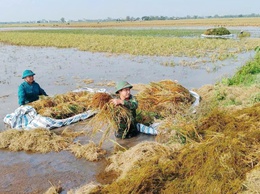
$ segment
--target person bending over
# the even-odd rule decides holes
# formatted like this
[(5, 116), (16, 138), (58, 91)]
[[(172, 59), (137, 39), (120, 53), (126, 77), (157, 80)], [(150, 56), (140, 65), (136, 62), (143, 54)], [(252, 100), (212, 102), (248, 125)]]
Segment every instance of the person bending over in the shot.
[(119, 127), (116, 132), (115, 135), (117, 138), (125, 139), (126, 138), (130, 138), (135, 136), (138, 135), (139, 131), (137, 130), (136, 123), (136, 110), (138, 106), (138, 103), (136, 99), (133, 95), (131, 95), (130, 91), (133, 86), (128, 83), (129, 82), (123, 81), (119, 81), (116, 85), (116, 89), (115, 93), (117, 94), (116, 98), (112, 99), (112, 103), (117, 106), (119, 106), (120, 105), (125, 107), (130, 111), (131, 115), (131, 123), (129, 127), (124, 119), (120, 119)]

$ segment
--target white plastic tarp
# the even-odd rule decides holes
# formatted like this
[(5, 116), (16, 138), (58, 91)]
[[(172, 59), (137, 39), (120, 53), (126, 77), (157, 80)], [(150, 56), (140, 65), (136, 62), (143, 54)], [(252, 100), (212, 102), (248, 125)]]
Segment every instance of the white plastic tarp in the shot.
[(8, 114), (5, 116), (4, 121), (7, 124), (12, 128), (17, 129), (23, 129), (28, 130), (38, 128), (42, 128), (51, 129), (59, 127), (66, 126), (79, 121), (82, 120), (86, 119), (94, 115), (95, 113), (96, 112), (90, 110), (80, 114), (64, 119), (55, 119), (48, 117), (41, 116), (40, 114), (37, 114), (36, 110), (31, 106), (21, 106), (16, 109), (14, 113)]

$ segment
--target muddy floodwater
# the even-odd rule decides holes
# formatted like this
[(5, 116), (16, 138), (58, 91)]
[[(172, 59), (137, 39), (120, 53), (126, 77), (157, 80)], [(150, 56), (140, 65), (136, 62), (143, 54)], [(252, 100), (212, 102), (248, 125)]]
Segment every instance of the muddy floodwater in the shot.
[[(107, 83), (113, 81), (126, 80), (133, 84), (144, 83), (166, 79), (178, 80), (179, 83), (189, 89), (198, 88), (206, 84), (212, 84), (224, 77), (234, 74), (237, 68), (253, 57), (254, 52), (243, 53), (234, 58), (223, 61), (212, 63), (205, 63), (199, 62), (193, 67), (177, 65), (173, 66), (169, 66), (161, 65), (173, 60), (176, 65), (179, 61), (184, 60), (192, 62), (198, 60), (195, 58), (159, 57), (120, 55), (113, 55), (105, 53), (94, 53), (79, 51), (75, 49), (64, 49), (37, 47), (31, 47), (15, 46), (0, 44), (0, 101), (1, 107), (0, 114), (1, 120), (0, 125), (0, 129), (4, 130), (4, 126), (3, 119), (6, 114), (11, 113), (18, 107), (17, 96), (17, 90), (20, 83), (22, 83), (21, 74), (26, 69), (32, 69), (35, 73), (35, 79), (50, 96), (67, 92), (82, 87), (101, 88), (105, 88), (110, 92), (114, 91), (113, 87), (100, 86), (100, 83)], [(65, 193), (71, 188), (75, 188), (92, 181), (99, 181), (96, 175), (100, 173), (104, 168), (104, 161), (96, 162), (88, 162), (83, 159), (77, 159), (70, 152), (64, 151), (57, 153), (53, 152), (45, 154), (38, 154), (22, 152), (12, 152), (0, 149), (0, 193), (41, 193), (49, 188), (51, 183), (56, 184), (60, 181)], [(130, 140), (125, 140), (121, 142), (124, 146), (130, 147), (142, 141), (153, 141), (154, 137), (146, 135), (140, 135)], [(104, 149), (112, 151), (113, 147), (112, 142), (104, 143)], [(70, 126), (70, 128), (83, 128), (82, 122)], [(95, 81), (89, 85), (83, 81), (89, 79)]]

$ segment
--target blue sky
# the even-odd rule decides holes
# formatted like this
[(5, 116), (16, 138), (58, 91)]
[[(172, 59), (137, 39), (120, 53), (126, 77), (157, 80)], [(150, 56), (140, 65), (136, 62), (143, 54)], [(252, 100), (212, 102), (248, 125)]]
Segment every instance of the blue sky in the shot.
[(149, 16), (185, 16), (189, 15), (192, 16), (196, 15), (201, 16), (227, 15), (248, 14), (254, 13), (259, 14), (260, 0), (220, 0), (216, 1), (204, 0), (127, 0), (129, 1), (123, 0), (0, 0), (0, 22), (23, 21), (34, 21), (43, 19), (50, 20), (60, 20), (63, 16), (66, 20), (91, 19), (105, 19), (109, 17), (112, 18), (126, 18), (126, 16), (136, 17)]

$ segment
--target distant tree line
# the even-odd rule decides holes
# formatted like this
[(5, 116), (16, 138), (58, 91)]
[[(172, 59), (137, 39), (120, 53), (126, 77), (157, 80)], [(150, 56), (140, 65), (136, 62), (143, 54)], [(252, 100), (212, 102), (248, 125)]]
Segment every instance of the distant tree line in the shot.
[[(174, 17), (162, 16), (144, 16), (140, 19), (145, 20), (168, 20), (185, 19), (195, 19), (212, 18), (231, 18), (248, 17), (260, 17), (260, 14), (257, 14), (254, 13), (250, 14), (246, 14), (242, 15), (244, 14), (234, 15), (227, 15), (221, 16), (217, 15), (211, 16), (198, 16), (196, 15), (192, 16), (188, 15), (184, 17), (176, 17), (172, 16)], [(127, 16), (126, 19), (127, 20), (132, 17)]]
[(140, 21), (140, 20), (144, 21), (161, 20), (171, 20), (188, 19), (196, 19), (213, 18), (231, 18), (248, 17), (260, 17), (260, 14), (257, 14), (254, 13), (250, 14), (228, 15), (220, 16), (216, 14), (217, 15), (211, 16), (198, 16), (196, 15), (192, 16), (188, 15), (183, 17), (177, 17), (171, 16), (173, 17), (165, 16), (150, 16), (136, 17), (126, 16), (126, 18), (114, 19), (109, 17), (104, 21)]
[(69, 24), (69, 22), (95, 22), (112, 21), (116, 21), (120, 22), (127, 21), (143, 21), (162, 20), (171, 20), (190, 19), (195, 19), (214, 18), (234, 18), (253, 17), (260, 17), (260, 14), (259, 14), (251, 13), (253, 14), (249, 14), (229, 15), (225, 15), (221, 16), (216, 14), (217, 15), (211, 16), (198, 16), (196, 15), (192, 16), (188, 15), (183, 17), (178, 17), (170, 16), (172, 17), (166, 16), (148, 16), (136, 17), (126, 16), (126, 18), (115, 18), (117, 19), (111, 18), (109, 17), (105, 19), (93, 20), (88, 19), (70, 20), (65, 20), (65, 18), (63, 17), (59, 20), (48, 20), (44, 19), (36, 21), (27, 21), (7, 22), (0, 22), (0, 24), (20, 23), (57, 23), (62, 22), (60, 23), (65, 23), (65, 22)]

